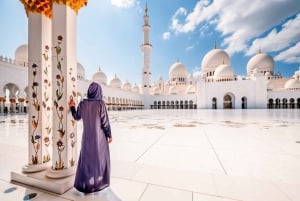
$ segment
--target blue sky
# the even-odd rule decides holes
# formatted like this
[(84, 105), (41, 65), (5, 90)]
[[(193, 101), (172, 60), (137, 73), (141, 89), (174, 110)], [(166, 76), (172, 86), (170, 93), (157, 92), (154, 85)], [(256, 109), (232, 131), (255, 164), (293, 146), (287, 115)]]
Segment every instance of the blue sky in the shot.
[[(237, 75), (246, 75), (246, 65), (250, 58), (257, 53), (259, 48), (264, 52), (274, 57), (275, 61), (275, 72), (280, 72), (285, 77), (291, 77), (300, 65), (300, 5), (298, 0), (270, 0), (266, 1), (256, 0), (249, 1), (245, 0), (234, 1), (230, 0), (217, 0), (213, 1), (207, 0), (147, 0), (149, 11), (151, 29), (150, 40), (153, 46), (151, 53), (151, 61), (152, 81), (156, 81), (161, 76), (167, 81), (170, 66), (178, 59), (188, 68), (189, 73), (197, 73), (201, 67), (202, 60), (206, 53), (213, 48), (215, 41), (219, 48), (226, 50), (231, 57), (231, 65)], [(142, 30), (144, 10), (146, 0), (89, 0), (87, 6), (82, 8), (78, 13), (77, 38), (77, 51), (78, 61), (86, 68), (86, 76), (89, 80), (100, 66), (110, 80), (116, 74), (123, 82), (127, 80), (132, 83), (141, 84), (142, 64), (142, 55), (140, 46), (143, 41), (143, 34)], [(21, 45), (27, 43), (27, 18), (22, 4), (17, 0), (0, 0), (0, 34), (0, 55), (14, 58), (15, 49)]]

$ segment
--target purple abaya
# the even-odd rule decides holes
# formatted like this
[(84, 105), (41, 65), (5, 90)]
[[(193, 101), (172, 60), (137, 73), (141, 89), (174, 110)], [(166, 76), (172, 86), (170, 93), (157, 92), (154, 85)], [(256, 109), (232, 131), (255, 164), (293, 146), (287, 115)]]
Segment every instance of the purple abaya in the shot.
[(85, 193), (90, 193), (104, 189), (110, 185), (110, 159), (109, 148), (107, 138), (112, 136), (107, 112), (104, 101), (102, 99), (102, 90), (100, 85), (94, 82), (90, 84), (88, 91), (87, 98), (80, 102), (76, 111), (75, 107), (71, 107), (72, 114), (75, 120), (83, 119), (83, 131), (81, 149), (76, 172), (74, 187), (78, 190)]

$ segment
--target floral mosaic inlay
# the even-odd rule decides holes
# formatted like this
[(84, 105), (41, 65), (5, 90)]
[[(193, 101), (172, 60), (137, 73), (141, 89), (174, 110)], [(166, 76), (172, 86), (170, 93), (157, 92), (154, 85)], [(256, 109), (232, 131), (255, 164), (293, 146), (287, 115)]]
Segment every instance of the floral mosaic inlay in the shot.
[(44, 118), (46, 119), (45, 123), (46, 123), (44, 130), (43, 140), (45, 148), (45, 152), (43, 156), (43, 163), (49, 162), (51, 159), (49, 151), (49, 147), (51, 143), (52, 124), (51, 117), (51, 107), (50, 103), (51, 99), (49, 92), (51, 89), (51, 83), (50, 78), (51, 74), (49, 72), (50, 65), (48, 64), (49, 58), (49, 46), (47, 45), (46, 44), (43, 55), (43, 59), (45, 63), (44, 72), (43, 70), (44, 78), (43, 86), (44, 88), (43, 99), (42, 103), (43, 109)]
[(60, 170), (64, 168), (64, 163), (61, 155), (65, 148), (65, 146), (62, 139), (64, 138), (65, 134), (65, 128), (63, 122), (64, 117), (64, 113), (65, 107), (64, 109), (62, 101), (63, 95), (63, 91), (65, 79), (63, 75), (61, 61), (62, 63), (63, 59), (60, 54), (61, 54), (61, 46), (63, 39), (63, 38), (60, 34), (57, 38), (57, 45), (53, 48), (55, 48), (54, 54), (55, 52), (56, 62), (56, 67), (58, 71), (55, 78), (56, 78), (56, 90), (54, 96), (55, 97), (54, 104), (54, 108), (59, 121), (58, 125), (58, 129), (56, 130), (59, 137), (58, 142), (57, 140), (56, 145), (58, 153), (58, 161), (55, 162), (55, 166), (54, 169), (56, 170)]
[(38, 88), (40, 84), (37, 81), (38, 65), (34, 63), (32, 65), (32, 71), (33, 79), (31, 87), (32, 89), (32, 103), (34, 110), (35, 111), (32, 111), (31, 121), (32, 127), (31, 139), (31, 143), (33, 147), (34, 151), (34, 155), (32, 155), (32, 164), (38, 164), (39, 162), (38, 154), (41, 148), (41, 134), (36, 132), (39, 124), (40, 116), (40, 102), (38, 99)]

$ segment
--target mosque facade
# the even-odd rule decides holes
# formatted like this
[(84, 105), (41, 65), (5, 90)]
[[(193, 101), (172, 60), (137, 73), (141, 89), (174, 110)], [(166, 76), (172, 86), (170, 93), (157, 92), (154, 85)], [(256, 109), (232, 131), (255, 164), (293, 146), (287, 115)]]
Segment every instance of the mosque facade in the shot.
[[(146, 109), (235, 109), (300, 108), (300, 69), (294, 73), (293, 77), (285, 78), (278, 73), (274, 73), (275, 62), (271, 56), (260, 51), (248, 61), (246, 68), (248, 74), (242, 77), (236, 75), (231, 65), (231, 60), (227, 52), (216, 47), (216, 46), (203, 57), (201, 65), (201, 73), (196, 76), (189, 72), (184, 64), (178, 60), (169, 68), (169, 79), (165, 80), (161, 77), (156, 80), (152, 81), (150, 64), (151, 60), (151, 51), (152, 47), (149, 36), (150, 28), (149, 22), (148, 9), (145, 10), (143, 30), (144, 36), (141, 48), (143, 55), (143, 64), (141, 76), (142, 85), (133, 84), (127, 81), (123, 82), (118, 78), (116, 73), (112, 80), (108, 80), (106, 74), (100, 68), (94, 74), (91, 80), (86, 79), (84, 66), (77, 62), (77, 92), (79, 99), (85, 97), (87, 88), (92, 81), (98, 82), (103, 87), (104, 99), (109, 110)], [(0, 113), (26, 113), (28, 109), (28, 47), (25, 43), (16, 49), (14, 59), (0, 55)]]

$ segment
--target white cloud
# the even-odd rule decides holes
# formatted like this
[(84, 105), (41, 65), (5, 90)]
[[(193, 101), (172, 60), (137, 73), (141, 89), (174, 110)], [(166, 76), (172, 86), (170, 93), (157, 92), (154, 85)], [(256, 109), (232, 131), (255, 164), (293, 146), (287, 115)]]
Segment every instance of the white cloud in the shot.
[(247, 53), (247, 55), (252, 55), (257, 52), (258, 48), (262, 48), (262, 50), (266, 52), (275, 51), (279, 51), (296, 42), (299, 41), (300, 37), (300, 14), (298, 14), (295, 19), (291, 19), (286, 22), (282, 25), (282, 29), (278, 32), (277, 29), (273, 29), (266, 37), (262, 38), (255, 39), (252, 43), (252, 44)]
[(197, 77), (201, 76), (201, 67), (199, 66), (195, 66), (193, 70), (192, 69), (192, 73), (193, 77)]
[(188, 51), (194, 48), (194, 45), (193, 45), (186, 47), (185, 50)]
[(282, 61), (288, 63), (300, 63), (300, 42), (297, 43), (297, 44), (283, 51), (278, 55), (273, 58), (277, 61)]
[(162, 38), (163, 36), (163, 40), (169, 40), (170, 38), (170, 32), (164, 32)]
[[(195, 31), (198, 26), (202, 26), (206, 22), (211, 25), (214, 25), (215, 29), (220, 32), (224, 39), (222, 46), (224, 46), (226, 51), (231, 55), (237, 52), (245, 52), (249, 49), (248, 44), (251, 41), (267, 32), (274, 27), (281, 24), (285, 20), (299, 12), (300, 4), (296, 0), (292, 1), (285, 1), (281, 0), (273, 1), (269, 1), (253, 0), (249, 4), (249, 1), (240, 1), (224, 0), (206, 1), (199, 0), (195, 6), (192, 12), (188, 13), (185, 8), (178, 9), (171, 19), (172, 23), (171, 24), (170, 29), (176, 32), (185, 33)], [(283, 48), (287, 47), (295, 38), (290, 39), (288, 38)], [(281, 28), (285, 30), (288, 26), (292, 29), (294, 23), (290, 22), (292, 25), (287, 24)], [(299, 29), (295, 32), (299, 33)], [(290, 31), (288, 33), (292, 35)]]
[(171, 28), (174, 30), (176, 30), (176, 32), (183, 32), (180, 23), (179, 25), (179, 21), (178, 17), (182, 15), (185, 16), (186, 16), (187, 12), (185, 8), (181, 7), (175, 12), (175, 13), (172, 18), (172, 23)]
[(136, 3), (136, 0), (111, 0), (111, 4), (117, 7), (124, 8), (129, 8), (133, 7)]

